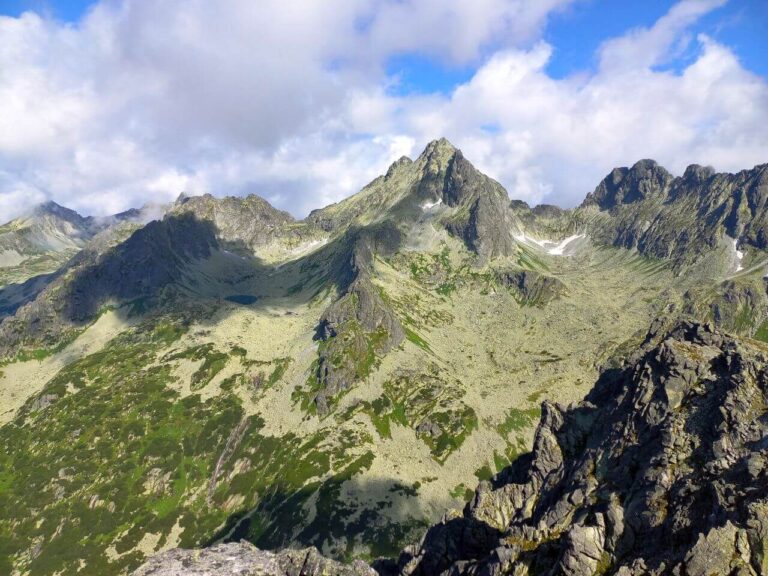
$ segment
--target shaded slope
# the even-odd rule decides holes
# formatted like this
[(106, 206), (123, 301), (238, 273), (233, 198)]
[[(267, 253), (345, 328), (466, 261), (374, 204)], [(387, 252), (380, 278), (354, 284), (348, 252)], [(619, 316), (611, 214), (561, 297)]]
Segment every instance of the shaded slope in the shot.
[(768, 438), (768, 376), (766, 372), (767, 348), (738, 340), (700, 324), (681, 324), (665, 335), (649, 334), (647, 342), (623, 370), (606, 372), (583, 402), (568, 409), (545, 403), (532, 454), (524, 457), (480, 488), (461, 516), (447, 519), (429, 531), (422, 543), (400, 557), (400, 574), (620, 574), (624, 576), (647, 574), (763, 574), (766, 567), (768, 502), (764, 488), (768, 466), (765, 455)]
[(387, 256), (395, 253), (400, 246), (401, 234), (395, 225), (389, 222), (359, 230), (349, 230), (340, 241), (342, 248), (337, 257), (337, 282), (342, 296), (325, 310), (320, 320), (317, 333), (321, 343), (318, 350), (318, 357), (315, 377), (318, 388), (313, 400), (320, 414), (326, 414), (339, 393), (349, 389), (355, 382), (367, 378), (377, 360), (403, 341), (404, 333), (402, 326), (395, 313), (385, 301), (371, 280), (373, 261), (377, 255)]
[(185, 264), (193, 260), (207, 257), (217, 246), (215, 231), (209, 223), (198, 221), (189, 214), (152, 222), (137, 231), (126, 240), (103, 252), (87, 251), (81, 253), (68, 263), (67, 268), (31, 302), (18, 309), (14, 316), (4, 319), (0, 325), (0, 358), (9, 357), (26, 348), (43, 348), (59, 344), (93, 319), (104, 305), (142, 299), (158, 299), (163, 289), (182, 279)]

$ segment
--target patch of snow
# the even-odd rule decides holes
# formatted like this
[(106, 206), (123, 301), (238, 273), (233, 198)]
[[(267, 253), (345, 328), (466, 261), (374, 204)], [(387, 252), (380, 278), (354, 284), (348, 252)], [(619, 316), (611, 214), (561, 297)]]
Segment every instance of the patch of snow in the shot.
[(585, 237), (584, 234), (573, 235), (564, 239), (558, 243), (554, 241), (546, 239), (541, 240), (528, 236), (524, 232), (519, 235), (515, 235), (513, 236), (516, 241), (531, 245), (535, 245), (542, 249), (547, 251), (548, 254), (562, 256), (567, 245), (579, 238)]
[(442, 204), (442, 199), (439, 199), (435, 202), (426, 202), (420, 206), (425, 213), (426, 212), (439, 205)]
[(524, 233), (513, 236), (515, 240), (525, 243), (529, 244), (533, 244), (539, 246), (540, 248), (547, 249), (547, 245), (552, 245), (557, 244), (550, 240), (539, 240), (535, 238), (528, 236)]
[(738, 262), (736, 272), (743, 270), (742, 260), (744, 256), (744, 252), (738, 249), (738, 239), (733, 239), (733, 248)]
[(556, 246), (548, 250), (548, 253), (554, 255), (562, 255), (566, 247), (572, 242), (577, 239), (584, 237), (584, 234), (578, 234), (567, 237), (563, 240)]

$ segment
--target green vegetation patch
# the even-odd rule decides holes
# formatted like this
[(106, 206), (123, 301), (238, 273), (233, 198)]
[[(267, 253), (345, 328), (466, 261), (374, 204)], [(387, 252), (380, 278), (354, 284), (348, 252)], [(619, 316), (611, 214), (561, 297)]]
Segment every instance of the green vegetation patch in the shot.
[[(372, 402), (362, 402), (355, 408), (361, 410), (369, 416), (380, 437), (391, 438), (391, 425), (395, 423), (413, 428), (419, 437), (430, 449), (435, 460), (441, 463), (454, 451), (460, 447), (466, 438), (478, 425), (476, 413), (462, 401), (464, 392), (459, 382), (455, 381), (446, 382), (438, 376), (436, 366), (432, 366), (433, 373), (402, 373), (384, 384), (384, 394)], [(344, 414), (341, 418), (347, 418), (350, 414)]]
[(474, 491), (463, 483), (460, 483), (452, 489), (449, 493), (453, 498), (467, 502), (472, 499), (474, 495)]
[(266, 387), (270, 387), (272, 386), (281, 380), (289, 366), (292, 361), (291, 357), (282, 357), (284, 358), (279, 358), (273, 361), (275, 367), (267, 379), (266, 383)]
[(479, 481), (490, 481), (494, 474), (494, 472), (490, 466), (490, 465), (486, 464), (475, 471), (475, 475)]
[(393, 261), (393, 265), (399, 269), (408, 271), (412, 279), (420, 284), (429, 288), (442, 297), (449, 297), (462, 287), (469, 286), (484, 292), (493, 284), (493, 275), (488, 271), (479, 271), (473, 268), (470, 257), (454, 266), (449, 247), (445, 246), (439, 253), (408, 252), (399, 254)]
[(538, 422), (541, 416), (541, 410), (538, 406), (533, 408), (523, 409), (512, 408), (508, 411), (504, 421), (498, 425), (498, 431), (501, 436), (508, 439), (513, 432), (520, 432), (534, 427)]
[(764, 321), (758, 328), (753, 337), (754, 339), (759, 340), (763, 342), (768, 342), (768, 321)]
[(415, 332), (407, 327), (404, 328), (407, 340), (413, 343), (420, 348), (428, 352), (431, 352), (431, 349), (429, 345), (426, 340), (425, 340)]
[[(263, 422), (258, 416), (245, 417), (238, 397), (227, 391), (204, 401), (197, 393), (183, 398), (173, 388), (172, 366), (162, 360), (175, 355), (209, 360), (209, 367), (222, 358), (211, 346), (166, 353), (187, 329), (182, 321), (147, 321), (113, 339), (101, 350), (65, 366), (40, 392), (23, 406), (15, 420), (0, 428), (0, 573), (16, 570), (42, 576), (56, 573), (90, 575), (114, 574), (133, 570), (145, 557), (136, 547), (146, 534), (156, 534), (162, 547), (173, 530), (180, 530), (180, 546), (195, 547), (206, 544), (222, 525), (233, 530), (248, 511), (259, 508), (258, 521), (242, 528), (253, 541), (264, 544), (289, 542), (307, 520), (304, 504), (314, 496), (331, 519), (323, 532), (311, 527), (318, 544), (323, 538), (342, 537), (350, 510), (341, 500), (340, 486), (371, 465), (373, 456), (366, 448), (372, 440), (368, 432), (335, 427), (300, 438), (292, 434), (277, 437), (262, 434)], [(279, 379), (289, 360), (276, 359), (269, 379)]]
[(167, 355), (163, 360), (168, 361), (180, 359), (187, 359), (195, 361), (203, 361), (199, 368), (194, 372), (191, 378), (191, 390), (197, 390), (201, 389), (210, 383), (213, 379), (226, 365), (230, 357), (229, 354), (217, 351), (212, 343), (207, 343), (189, 348), (183, 351)]
[(305, 386), (297, 387), (292, 396), (294, 402), (300, 402), (303, 410), (316, 414), (318, 396), (322, 398), (329, 411), (333, 410), (343, 396), (358, 382), (366, 379), (379, 364), (381, 356), (386, 352), (390, 344), (391, 335), (383, 325), (372, 331), (365, 328), (357, 318), (357, 309), (360, 300), (356, 293), (351, 293), (335, 304), (337, 317), (347, 319), (333, 325), (333, 335), (319, 342), (317, 359), (313, 364)]

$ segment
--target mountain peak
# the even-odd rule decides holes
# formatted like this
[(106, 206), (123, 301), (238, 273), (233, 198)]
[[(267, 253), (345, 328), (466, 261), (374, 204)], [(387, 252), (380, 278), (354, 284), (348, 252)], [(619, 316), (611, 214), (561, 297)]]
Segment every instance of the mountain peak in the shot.
[(636, 162), (631, 168), (630, 170), (635, 171), (641, 171), (654, 170), (661, 167), (655, 160), (651, 159), (641, 159)]
[(644, 159), (635, 163), (631, 168), (623, 167), (614, 169), (603, 180), (594, 191), (587, 196), (581, 206), (596, 205), (602, 210), (606, 210), (622, 204), (629, 204), (643, 200), (652, 196), (660, 196), (666, 192), (674, 177), (654, 160)]
[(429, 142), (420, 156), (420, 158), (429, 159), (436, 157), (447, 158), (452, 156), (459, 151), (450, 141), (443, 137)]
[(67, 222), (78, 227), (87, 227), (92, 220), (92, 217), (84, 217), (74, 210), (60, 205), (52, 200), (48, 200), (35, 206), (29, 213), (29, 218), (35, 219), (39, 219), (48, 217), (52, 217), (58, 220)]
[(60, 205), (53, 200), (49, 200), (36, 205), (32, 210), (32, 215), (34, 216), (55, 215), (61, 217), (70, 217), (73, 215), (81, 216), (75, 211)]
[(391, 164), (388, 169), (385, 177), (390, 177), (396, 170), (402, 166), (407, 166), (413, 163), (413, 161), (410, 157), (403, 155), (398, 159)]
[(682, 178), (686, 181), (697, 182), (704, 182), (706, 181), (715, 174), (714, 168), (710, 166), (705, 167), (697, 164), (692, 164), (687, 167)]

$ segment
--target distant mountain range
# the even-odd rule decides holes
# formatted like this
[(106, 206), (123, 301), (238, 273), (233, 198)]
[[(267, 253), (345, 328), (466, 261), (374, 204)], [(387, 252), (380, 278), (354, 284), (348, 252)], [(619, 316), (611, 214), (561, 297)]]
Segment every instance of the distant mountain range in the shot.
[[(747, 462), (758, 454), (765, 417), (763, 357), (768, 336), (768, 164), (730, 175), (693, 165), (677, 178), (649, 159), (613, 171), (574, 210), (510, 200), (504, 187), (475, 168), (445, 139), (431, 142), (417, 159), (402, 158), (357, 194), (298, 220), (258, 197), (182, 197), (167, 207), (139, 210), (96, 221), (50, 202), (0, 228), (0, 490), (0, 573), (126, 573), (160, 550), (244, 539), (264, 548), (316, 546), (334, 560), (400, 558), (400, 563), (379, 561), (378, 569), (409, 574), (665, 574), (707, 550), (696, 534), (749, 542), (725, 573), (759, 573), (759, 499), (750, 492), (766, 471), (725, 477), (720, 460)], [(755, 424), (747, 432), (738, 425), (739, 406), (719, 424), (717, 440), (696, 420), (714, 398), (731, 398), (737, 403), (756, 399), (743, 415)], [(422, 543), (399, 554), (447, 511), (471, 500), (464, 512), (430, 529)], [(735, 503), (709, 496), (705, 483), (745, 495)], [(685, 431), (686, 447), (658, 444), (672, 430)], [(655, 496), (674, 488), (685, 505)], [(697, 450), (727, 436), (729, 446)], [(298, 559), (272, 558), (283, 568)]]

